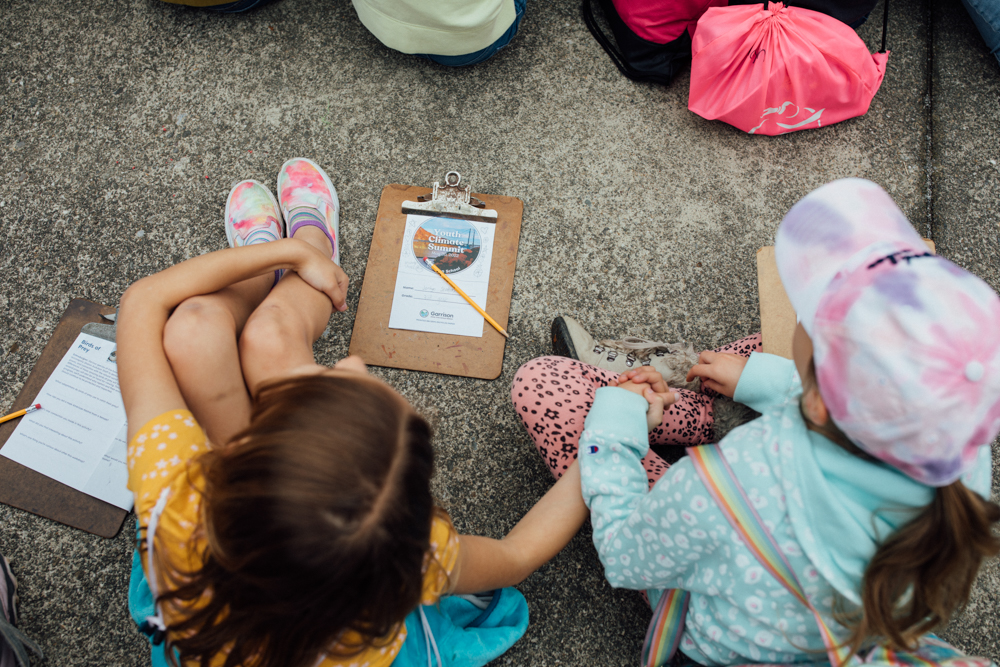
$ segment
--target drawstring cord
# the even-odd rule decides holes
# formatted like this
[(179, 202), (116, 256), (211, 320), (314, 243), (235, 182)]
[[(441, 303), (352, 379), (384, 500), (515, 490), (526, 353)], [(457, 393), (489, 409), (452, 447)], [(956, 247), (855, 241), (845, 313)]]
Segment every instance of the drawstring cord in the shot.
[(153, 556), (155, 535), (159, 519), (168, 500), (170, 488), (166, 487), (161, 493), (151, 512), (150, 518), (146, 533), (148, 584), (154, 601), (155, 615), (146, 617), (141, 628), (150, 634), (154, 645), (160, 645), (165, 637), (166, 628), (157, 598), (158, 594), (158, 585)]
[(485, 596), (466, 594), (454, 595), (454, 596), (465, 600), (469, 602), (481, 611), (486, 610), (490, 605), (493, 595)]
[(436, 659), (438, 667), (443, 667), (443, 665), (438, 648), (425, 613), (421, 605), (418, 609), (424, 633), (428, 657), (428, 667), (433, 667), (431, 659), (432, 650)]

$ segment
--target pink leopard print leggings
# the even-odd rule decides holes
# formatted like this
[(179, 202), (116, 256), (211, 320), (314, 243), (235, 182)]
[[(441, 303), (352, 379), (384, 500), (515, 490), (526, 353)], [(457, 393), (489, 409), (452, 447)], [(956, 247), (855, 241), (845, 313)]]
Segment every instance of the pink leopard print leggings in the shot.
[[(566, 357), (546, 356), (529, 361), (520, 367), (513, 380), (511, 395), (515, 409), (551, 472), (558, 479), (577, 457), (577, 449), (585, 418), (591, 407), (596, 389), (606, 386), (619, 375)], [(709, 442), (713, 436), (713, 404), (716, 393), (709, 391), (702, 393), (678, 388), (679, 400), (666, 410), (661, 425), (649, 434), (650, 445), (674, 445), (686, 447)], [(733, 353), (748, 357), (752, 351), (761, 351), (761, 337), (759, 333), (719, 348), (715, 351)], [(670, 465), (650, 449), (643, 461), (651, 487), (664, 473)]]

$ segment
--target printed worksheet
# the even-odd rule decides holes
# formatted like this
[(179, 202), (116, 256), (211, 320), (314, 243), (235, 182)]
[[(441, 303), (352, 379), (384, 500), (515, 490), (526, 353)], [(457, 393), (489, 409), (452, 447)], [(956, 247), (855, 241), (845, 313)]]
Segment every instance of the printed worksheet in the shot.
[(483, 337), (484, 318), (456, 292), (448, 283), (432, 270), (431, 265), (437, 266), (482, 308), (487, 311), (487, 298), (496, 223), (491, 223), (409, 214), (407, 218), (389, 321), (389, 328), (477, 337)]
[(81, 333), (44, 385), (33, 403), (41, 403), (42, 409), (24, 416), (0, 452), (4, 456), (71, 487), (99, 498), (127, 510), (132, 508), (132, 496), (127, 489), (127, 464), (125, 460), (126, 418), (118, 383), (114, 354), (116, 343)]
[(85, 485), (81, 490), (86, 493), (126, 510), (131, 510), (134, 500), (134, 496), (127, 486), (128, 480), (127, 455), (127, 423), (124, 423), (119, 433), (115, 436)]

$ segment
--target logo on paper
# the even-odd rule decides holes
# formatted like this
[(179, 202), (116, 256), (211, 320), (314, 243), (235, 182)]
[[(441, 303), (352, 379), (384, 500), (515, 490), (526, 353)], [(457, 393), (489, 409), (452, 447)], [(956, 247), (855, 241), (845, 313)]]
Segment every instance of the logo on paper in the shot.
[(426, 309), (422, 309), (419, 313), (420, 317), (425, 318), (427, 318), (430, 312)]
[(432, 271), (432, 266), (437, 266), (444, 274), (453, 274), (466, 270), (474, 264), (479, 256), (482, 246), (482, 239), (476, 227), (469, 221), (444, 218), (434, 218), (424, 222), (414, 233), (412, 244), (414, 256), (419, 263), (427, 269)]

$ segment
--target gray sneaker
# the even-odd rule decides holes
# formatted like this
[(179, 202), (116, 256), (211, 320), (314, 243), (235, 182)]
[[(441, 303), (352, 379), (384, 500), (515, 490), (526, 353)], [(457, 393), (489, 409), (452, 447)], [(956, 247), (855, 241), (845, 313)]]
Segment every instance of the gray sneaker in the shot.
[(637, 337), (629, 337), (619, 340), (595, 340), (574, 318), (567, 316), (558, 316), (553, 321), (551, 330), (553, 350), (555, 354), (572, 358), (597, 367), (621, 374), (641, 366), (651, 366), (662, 374), (669, 387), (697, 390), (700, 385), (698, 378), (688, 383), (686, 377), (688, 370), (699, 360), (690, 343), (670, 343), (654, 341)]
[[(700, 380), (696, 378), (691, 382), (686, 381), (687, 371), (698, 362), (698, 357), (690, 343), (664, 343), (631, 336), (620, 340), (605, 340), (597, 341), (574, 319), (568, 316), (558, 316), (552, 322), (552, 345), (555, 354), (568, 357), (614, 372), (622, 373), (643, 365), (649, 365), (660, 372), (669, 387), (699, 391)], [(719, 396), (713, 400), (714, 421), (712, 442), (718, 442), (733, 429), (756, 418), (759, 414), (748, 407), (724, 396)], [(657, 453), (672, 462), (678, 458), (667, 451), (677, 449), (668, 445), (665, 449), (658, 449)]]

